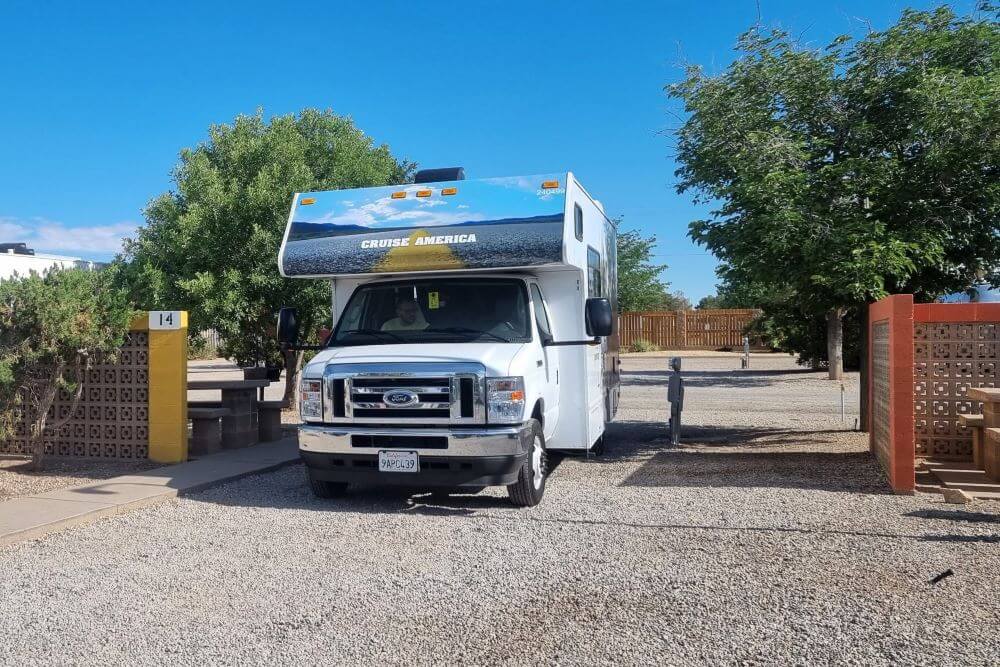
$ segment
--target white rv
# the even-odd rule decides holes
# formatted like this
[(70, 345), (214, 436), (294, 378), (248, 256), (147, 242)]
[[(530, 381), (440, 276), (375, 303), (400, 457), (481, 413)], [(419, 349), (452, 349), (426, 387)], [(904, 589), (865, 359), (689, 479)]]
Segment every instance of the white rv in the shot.
[[(322, 498), (341, 494), (350, 483), (475, 488), (505, 484), (515, 505), (537, 505), (545, 490), (548, 451), (592, 452), (602, 447), (605, 428), (616, 412), (619, 396), (616, 229), (601, 207), (570, 173), (464, 181), (461, 169), (420, 172), (412, 185), (296, 194), (278, 260), (284, 276), (332, 280), (334, 329), (327, 343), (304, 369), (300, 394), (300, 450), (313, 491)], [(295, 313), (284, 308), (278, 322), (282, 345), (296, 346)]]

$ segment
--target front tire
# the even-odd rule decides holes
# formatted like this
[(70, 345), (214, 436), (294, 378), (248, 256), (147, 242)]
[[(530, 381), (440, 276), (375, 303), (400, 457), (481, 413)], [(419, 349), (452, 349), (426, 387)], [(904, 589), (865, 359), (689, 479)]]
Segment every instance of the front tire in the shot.
[(344, 495), (348, 487), (347, 483), (330, 482), (325, 480), (317, 479), (312, 472), (307, 469), (307, 478), (311, 489), (313, 493), (317, 498), (328, 499), (340, 497)]
[(532, 432), (532, 441), (525, 461), (519, 471), (517, 482), (506, 487), (511, 501), (515, 506), (524, 507), (531, 507), (537, 505), (541, 500), (544, 494), (548, 473), (548, 463), (543, 432), (538, 420), (531, 420)]

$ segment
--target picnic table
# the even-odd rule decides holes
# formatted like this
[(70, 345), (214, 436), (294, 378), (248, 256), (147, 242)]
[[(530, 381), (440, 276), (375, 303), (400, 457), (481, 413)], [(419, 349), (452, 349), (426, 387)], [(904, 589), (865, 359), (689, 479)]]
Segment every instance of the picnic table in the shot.
[(222, 443), (224, 448), (236, 448), (249, 446), (259, 442), (257, 404), (257, 390), (271, 383), (266, 379), (241, 380), (229, 379), (204, 379), (202, 380), (189, 380), (186, 387), (190, 390), (220, 390), (222, 398), (221, 406), (229, 410), (228, 414), (222, 417)]
[(988, 478), (994, 481), (1000, 481), (1000, 388), (969, 388), (966, 395), (970, 399), (983, 402), (983, 464)]

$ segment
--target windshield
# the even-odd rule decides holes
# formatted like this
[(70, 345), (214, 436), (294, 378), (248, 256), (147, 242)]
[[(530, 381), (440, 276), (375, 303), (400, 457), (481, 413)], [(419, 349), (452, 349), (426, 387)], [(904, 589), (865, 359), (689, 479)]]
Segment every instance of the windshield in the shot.
[(531, 341), (526, 291), (522, 281), (508, 279), (442, 278), (379, 283), (360, 287), (353, 294), (329, 342), (330, 346), (435, 342), (483, 342), (518, 343)]

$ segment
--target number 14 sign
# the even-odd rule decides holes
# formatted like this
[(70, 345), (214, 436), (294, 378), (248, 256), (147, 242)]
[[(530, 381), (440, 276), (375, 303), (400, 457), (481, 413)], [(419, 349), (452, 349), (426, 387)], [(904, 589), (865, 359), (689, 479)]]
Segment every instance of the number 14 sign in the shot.
[(179, 329), (181, 326), (181, 311), (149, 311), (148, 329), (153, 330), (164, 330)]

